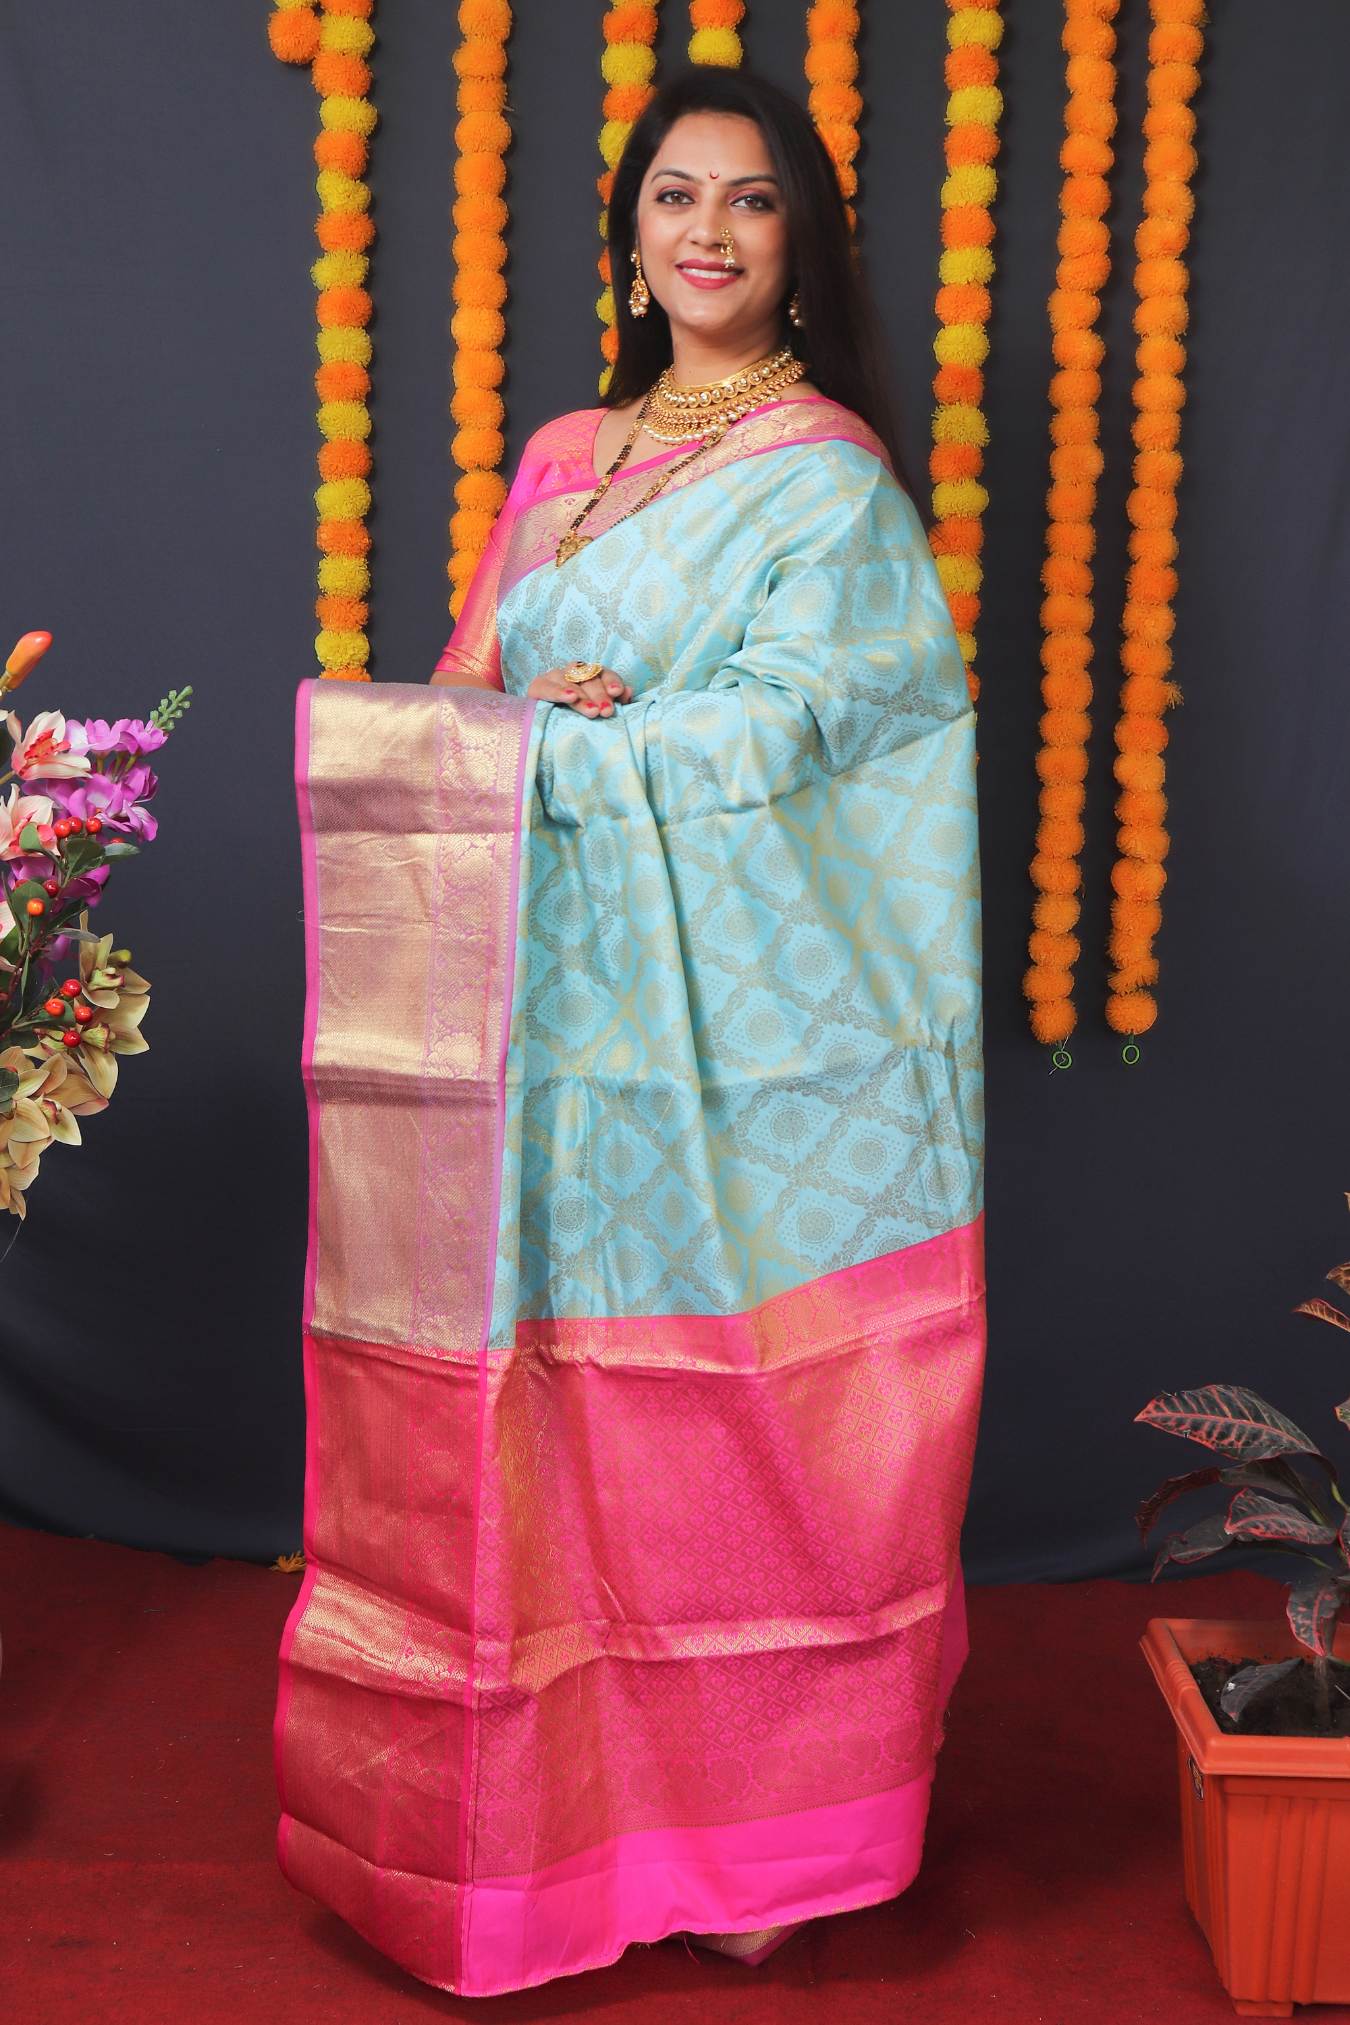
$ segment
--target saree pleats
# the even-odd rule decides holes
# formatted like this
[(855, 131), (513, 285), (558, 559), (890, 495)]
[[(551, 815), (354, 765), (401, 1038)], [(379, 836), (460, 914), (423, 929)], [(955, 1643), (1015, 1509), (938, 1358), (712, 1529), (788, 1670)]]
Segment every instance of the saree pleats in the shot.
[[(498, 669), (504, 688), (302, 685), (297, 769), (306, 872), (313, 1211), (306, 1313), (306, 1578), (285, 1634), (276, 1733), (285, 1874), (428, 1983), (488, 1995), (613, 1960), (627, 1944), (681, 1930), (744, 1933), (893, 1896), (916, 1873), (947, 1698), (967, 1652), (959, 1548), (984, 1368), (977, 891), (971, 723), (961, 660), (914, 511), (854, 427), (823, 443), (780, 416), (775, 436), (594, 541), (564, 576), (540, 550), (540, 520), (576, 484), (584, 427), (535, 439), (491, 559), (492, 636), (463, 641), (462, 675)], [(632, 679), (636, 701), (603, 723), (523, 700), (531, 675), (576, 651)]]

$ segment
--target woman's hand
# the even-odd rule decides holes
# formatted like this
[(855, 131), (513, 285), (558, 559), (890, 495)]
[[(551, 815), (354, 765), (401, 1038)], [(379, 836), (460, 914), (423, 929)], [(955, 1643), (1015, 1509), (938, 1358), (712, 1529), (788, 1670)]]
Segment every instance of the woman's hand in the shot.
[(616, 704), (630, 702), (633, 696), (632, 688), (612, 671), (595, 664), (579, 662), (545, 672), (533, 679), (526, 692), (526, 696), (570, 706), (589, 716), (612, 715)]

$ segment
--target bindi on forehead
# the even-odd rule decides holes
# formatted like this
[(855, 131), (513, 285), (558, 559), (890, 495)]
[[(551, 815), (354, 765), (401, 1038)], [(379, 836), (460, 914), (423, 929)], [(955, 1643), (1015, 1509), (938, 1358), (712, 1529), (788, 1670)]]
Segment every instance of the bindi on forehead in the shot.
[[(777, 187), (779, 180), (770, 168), (760, 171), (748, 172), (727, 178), (730, 187), (738, 187), (748, 184), (768, 184)], [(691, 184), (698, 183), (698, 176), (686, 169), (672, 165), (661, 165), (648, 172), (652, 180), (668, 177)], [(705, 173), (709, 181), (720, 180), (724, 172), (717, 169), (708, 169)]]

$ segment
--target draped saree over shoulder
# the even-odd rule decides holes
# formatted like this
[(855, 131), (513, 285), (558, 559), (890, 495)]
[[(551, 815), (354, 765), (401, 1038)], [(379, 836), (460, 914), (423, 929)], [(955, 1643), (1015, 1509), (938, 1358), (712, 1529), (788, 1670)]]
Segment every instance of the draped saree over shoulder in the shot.
[[(946, 1701), (967, 1652), (959, 1550), (983, 1371), (981, 1075), (973, 721), (959, 652), (919, 518), (862, 422), (824, 399), (761, 409), (638, 514), (616, 525), (662, 460), (623, 473), (588, 524), (596, 538), (560, 569), (553, 549), (592, 486), (596, 409), (560, 419), (533, 438), (440, 669), (450, 685), (301, 685), (297, 766), (306, 888), (312, 1207), (306, 1303), (306, 1576), (283, 1639), (276, 1739), (284, 1873), (421, 1979), (486, 1996), (614, 1960), (627, 1944), (679, 1931), (745, 1933), (894, 1896), (917, 1872)], [(525, 699), (534, 675), (572, 659), (603, 661), (636, 695), (608, 721)]]

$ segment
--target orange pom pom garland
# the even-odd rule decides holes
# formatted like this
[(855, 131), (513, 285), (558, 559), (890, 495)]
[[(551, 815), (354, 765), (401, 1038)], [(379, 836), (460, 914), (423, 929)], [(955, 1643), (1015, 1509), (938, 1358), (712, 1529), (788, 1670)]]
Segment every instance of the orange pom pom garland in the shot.
[(834, 163), (852, 227), (857, 223), (853, 203), (858, 184), (855, 160), (860, 144), (858, 127), (863, 101), (856, 82), (860, 63), (856, 44), (860, 26), (859, 8), (848, 0), (813, 0), (807, 11), (807, 49), (804, 69), (809, 84), (808, 105), (818, 131)]
[(1115, 19), (1120, 0), (1065, 0), (1066, 97), (1056, 287), (1048, 302), (1057, 371), (1051, 380), (1051, 472), (1041, 614), (1043, 634), (1039, 824), (1030, 876), (1038, 891), (1029, 946), (1032, 962), (1022, 982), (1036, 1039), (1060, 1050), (1077, 1025), (1072, 986), (1081, 945), (1071, 932), (1078, 919), (1090, 718), (1095, 533), (1092, 524), (1103, 457), (1098, 446), (1100, 377), (1090, 358), (1097, 358), (1100, 292), (1110, 272), (1109, 229), (1096, 210), (1099, 186), (1113, 165), (1112, 139), (1116, 121)]
[(1163, 919), (1160, 901), (1170, 840), (1166, 827), (1164, 712), (1181, 698), (1170, 681), (1174, 619), (1177, 489), (1183, 461), (1177, 450), (1184, 385), (1188, 274), (1184, 260), (1194, 206), (1190, 183), (1196, 167), (1192, 100), (1199, 86), (1205, 15), (1203, 0), (1152, 0), (1147, 91), (1144, 214), (1135, 236), (1136, 356), (1133, 489), (1128, 500), (1130, 570), (1122, 619), (1124, 680), (1115, 737), (1117, 857), (1113, 870), (1107, 1022), (1128, 1040), (1124, 1059), (1137, 1060), (1136, 1037), (1151, 1028), (1157, 1018), (1155, 941)]
[(458, 81), (456, 143), (451, 334), (454, 342), (452, 416), (457, 426), (450, 449), (461, 474), (455, 486), (456, 509), (450, 520), (450, 612), (456, 619), (507, 489), (499, 469), (504, 455), (501, 346), (505, 338), (506, 266), (506, 155), (512, 132), (505, 115), (507, 60), (513, 14), (507, 0), (462, 0), (457, 13), (461, 39), (452, 60)]
[(931, 544), (963, 653), (972, 701), (980, 686), (973, 671), (982, 579), (983, 516), (989, 497), (979, 481), (989, 432), (982, 406), (993, 261), (995, 174), (1003, 100), (997, 85), (997, 53), (1004, 29), (999, 0), (948, 0), (946, 177), (942, 186), (942, 242), (936, 310), (939, 329), (933, 348), (939, 365), (934, 379), (933, 447), (930, 457), (934, 520)]
[(311, 80), (320, 97), (320, 132), (314, 144), (320, 211), (315, 228), (321, 251), (311, 270), (316, 292), (318, 368), (315, 377), (320, 435), (317, 544), (319, 548), (316, 655), (324, 678), (368, 681), (369, 490), (371, 417), (365, 401), (370, 389), (372, 302), (365, 285), (374, 230), (365, 173), (376, 113), (370, 98), (371, 73), (366, 58), (374, 41), (372, 0), (276, 0), (268, 28), (270, 45), (283, 61), (311, 64)]

